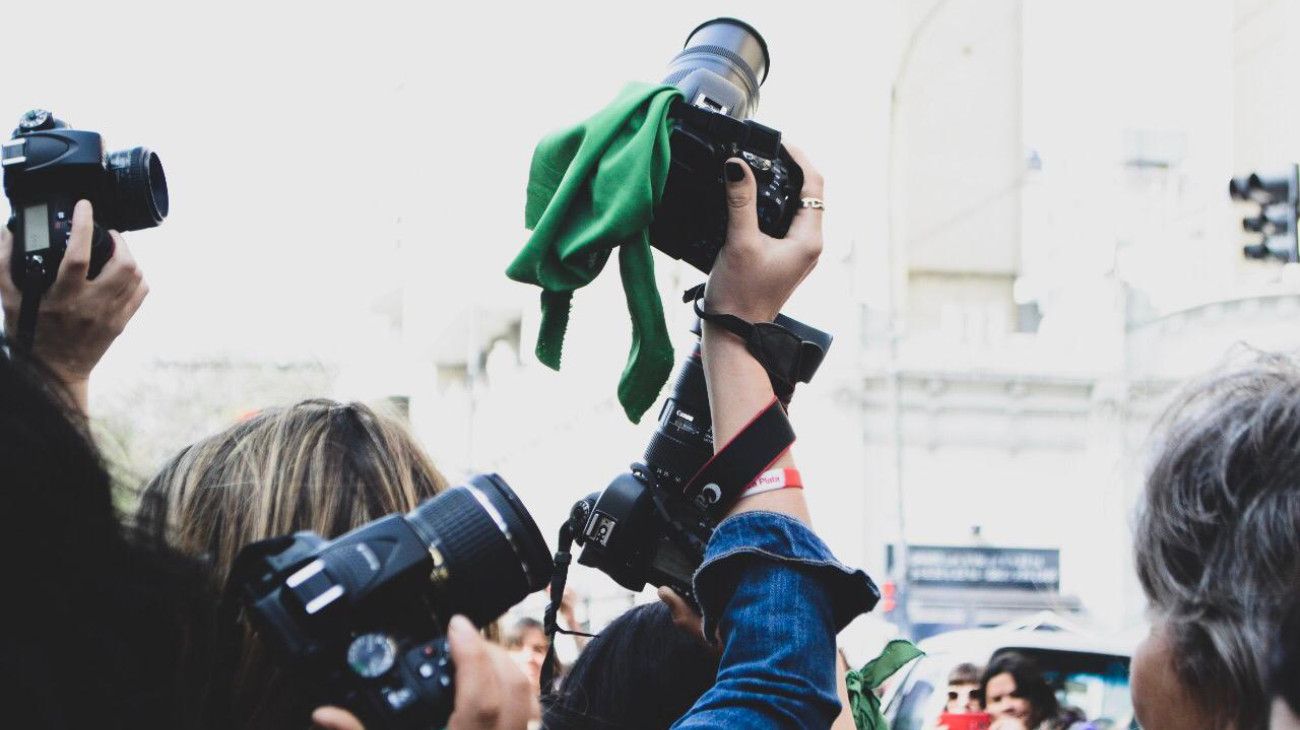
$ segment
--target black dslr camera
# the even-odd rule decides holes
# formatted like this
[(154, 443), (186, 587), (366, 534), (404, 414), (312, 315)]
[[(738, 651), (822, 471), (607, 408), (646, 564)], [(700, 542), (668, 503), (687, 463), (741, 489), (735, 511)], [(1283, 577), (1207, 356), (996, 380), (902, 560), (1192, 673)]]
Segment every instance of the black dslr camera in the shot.
[(369, 728), (442, 728), (453, 708), (454, 671), (444, 636), (446, 621), (460, 612), (480, 627), (549, 582), (552, 567), (547, 547), (530, 514), (507, 484), (497, 475), (479, 475), (427, 501), (406, 515), (388, 515), (329, 542), (309, 531), (255, 543), (242, 549), (232, 569), (226, 596), (239, 602), (257, 634), (311, 697), (348, 708)]
[(679, 87), (685, 97), (669, 109), (671, 162), (665, 187), (649, 230), (652, 246), (707, 273), (724, 243), (727, 221), (723, 164), (730, 157), (742, 158), (751, 168), (758, 184), (757, 206), (760, 230), (778, 239), (786, 234), (798, 207), (804, 174), (782, 145), (780, 132), (748, 119), (757, 111), (760, 87), (769, 69), (769, 53), (764, 39), (749, 24), (730, 18), (718, 18), (700, 25), (688, 36), (683, 50), (671, 61), (664, 83)]
[[(714, 456), (712, 420), (698, 343), (680, 367), (671, 392), (662, 406), (657, 425), (643, 456), (644, 462), (633, 464), (631, 470), (616, 477), (602, 492), (595, 493), (576, 503), (561, 533), (561, 543), (568, 537), (584, 549), (577, 560), (582, 565), (597, 568), (631, 591), (641, 591), (647, 584), (671, 587), (679, 594), (693, 601), (692, 577), (702, 562), (709, 538), (730, 505), (719, 485), (694, 479)], [(808, 355), (801, 360), (800, 382), (810, 382), (831, 344), (832, 336), (780, 315), (776, 321), (795, 332), (805, 341)], [(779, 433), (755, 433), (759, 439), (781, 438)], [(777, 454), (789, 444), (777, 442)], [(759, 424), (761, 428), (771, 425), (779, 429), (782, 424)], [(693, 332), (700, 334), (698, 321)]]
[(26, 293), (36, 286), (42, 293), (54, 281), (70, 236), (73, 209), (77, 201), (84, 198), (93, 204), (95, 222), (89, 276), (96, 276), (113, 253), (113, 243), (106, 230), (131, 231), (158, 226), (168, 213), (169, 201), (164, 173), (159, 157), (144, 146), (106, 153), (100, 133), (73, 129), (46, 110), (32, 110), (23, 115), (10, 140), (0, 143), (0, 163), (4, 170), (4, 189), (12, 210), (8, 225), (14, 234), (12, 274), (15, 284)]

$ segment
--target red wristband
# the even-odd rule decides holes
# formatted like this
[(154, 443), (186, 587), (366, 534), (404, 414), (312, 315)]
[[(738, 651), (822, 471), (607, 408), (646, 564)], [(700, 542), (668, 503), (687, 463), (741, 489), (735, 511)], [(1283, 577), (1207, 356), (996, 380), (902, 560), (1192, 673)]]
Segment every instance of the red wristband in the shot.
[(800, 474), (798, 470), (793, 468), (786, 468), (782, 469), (771, 469), (761, 474), (741, 493), (739, 498), (743, 498), (777, 490), (789, 488), (803, 488)]

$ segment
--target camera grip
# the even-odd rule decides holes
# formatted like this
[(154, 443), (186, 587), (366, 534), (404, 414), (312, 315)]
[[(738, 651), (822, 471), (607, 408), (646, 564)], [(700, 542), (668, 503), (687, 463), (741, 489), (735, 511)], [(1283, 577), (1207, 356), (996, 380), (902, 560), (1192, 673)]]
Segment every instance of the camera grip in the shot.
[[(8, 219), (7, 226), (13, 235), (10, 272), (15, 285), (26, 294), (33, 289), (48, 290), (56, 278), (71, 237), (73, 211), (77, 200), (70, 196), (61, 196), (34, 203), (15, 206), (16, 210)], [(91, 253), (87, 277), (94, 280), (114, 253), (115, 243), (107, 229), (94, 222), (91, 243)], [(40, 218), (44, 218), (44, 234), (27, 230), (27, 225), (39, 225)]]
[(102, 270), (115, 251), (115, 243), (108, 231), (95, 222), (93, 229), (89, 267), (87, 278), (94, 279)]

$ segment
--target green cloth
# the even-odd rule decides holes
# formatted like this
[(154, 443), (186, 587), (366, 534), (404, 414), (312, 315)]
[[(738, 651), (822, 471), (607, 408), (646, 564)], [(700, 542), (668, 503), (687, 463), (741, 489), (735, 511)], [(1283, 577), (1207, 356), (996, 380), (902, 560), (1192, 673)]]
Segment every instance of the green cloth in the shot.
[(629, 419), (636, 423), (656, 399), (673, 366), (673, 353), (655, 280), (647, 228), (666, 181), (670, 163), (668, 107), (681, 94), (675, 87), (630, 83), (610, 105), (578, 126), (546, 136), (537, 146), (531, 164), (524, 223), (533, 234), (506, 271), (511, 279), (540, 286), (542, 317), (536, 352), (540, 361), (558, 371), (573, 291), (591, 282), (602, 271), (612, 248), (619, 247), (620, 273), (632, 324), (632, 346), (618, 386), (618, 398)]
[(924, 655), (922, 651), (909, 641), (898, 639), (889, 642), (878, 657), (870, 661), (859, 670), (850, 670), (845, 677), (852, 715), (858, 730), (890, 730), (880, 706), (880, 699), (876, 692), (885, 681), (911, 660)]

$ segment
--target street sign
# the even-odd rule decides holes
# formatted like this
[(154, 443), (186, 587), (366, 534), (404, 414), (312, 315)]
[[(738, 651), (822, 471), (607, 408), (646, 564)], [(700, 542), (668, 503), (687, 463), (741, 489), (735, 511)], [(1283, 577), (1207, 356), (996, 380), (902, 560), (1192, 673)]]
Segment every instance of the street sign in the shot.
[(912, 588), (934, 587), (1002, 589), (1014, 589), (1059, 592), (1060, 578), (1059, 549), (1036, 549), (913, 545), (908, 548), (907, 573)]

